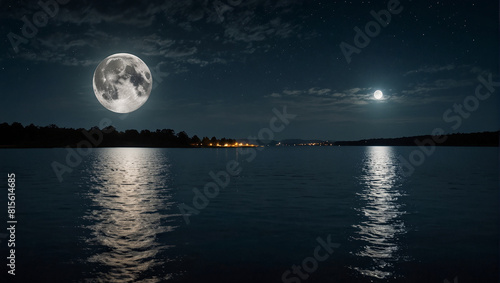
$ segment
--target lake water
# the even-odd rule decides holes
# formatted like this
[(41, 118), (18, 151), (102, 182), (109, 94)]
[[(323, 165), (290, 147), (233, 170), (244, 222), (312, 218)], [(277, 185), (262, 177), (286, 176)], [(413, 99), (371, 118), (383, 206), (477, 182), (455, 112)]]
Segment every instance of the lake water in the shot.
[[(408, 158), (414, 147), (289, 147), (258, 150), (254, 160), (249, 152), (235, 149), (185, 149), (109, 148), (95, 149), (59, 181), (51, 166), (54, 161), (65, 164), (66, 149), (2, 149), (0, 165), (2, 188), (7, 187), (7, 173), (16, 173), (16, 280), (22, 282), (371, 282), (499, 282), (499, 172), (497, 148), (438, 147), (410, 176), (405, 176), (399, 156)], [(230, 179), (220, 178), (219, 192), (210, 184), (211, 199), (194, 194), (193, 187), (203, 193), (205, 185), (213, 181), (210, 172)], [(0, 250), (3, 261), (1, 278), (7, 278), (6, 259), (8, 254), (5, 230), (1, 229)], [(4, 189), (1, 218), (2, 226), (7, 227), (7, 193)], [(238, 161), (239, 174), (232, 176), (221, 172)], [(182, 214), (179, 206), (192, 208), (190, 216)]]

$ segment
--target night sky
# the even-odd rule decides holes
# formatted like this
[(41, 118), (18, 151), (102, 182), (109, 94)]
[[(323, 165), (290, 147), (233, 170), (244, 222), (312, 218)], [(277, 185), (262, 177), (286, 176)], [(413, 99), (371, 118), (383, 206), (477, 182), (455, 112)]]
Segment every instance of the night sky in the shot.
[[(50, 10), (53, 17), (44, 18), (37, 1), (0, 1), (1, 33), (0, 81), (1, 87), (0, 122), (42, 125), (56, 124), (61, 127), (88, 128), (98, 125), (103, 118), (110, 119), (117, 130), (136, 129), (153, 130), (167, 128), (186, 132), (190, 135), (242, 138), (257, 134), (261, 128), (268, 127), (274, 108), (298, 115), (275, 139), (290, 138), (344, 140), (429, 134), (438, 127), (449, 133), (499, 130), (499, 90), (484, 100), (470, 98), (480, 83), (478, 76), (498, 82), (499, 53), (498, 1), (399, 1), (351, 1), (249, 0), (195, 1), (61, 1), (58, 11)], [(127, 115), (114, 113), (103, 107), (96, 98), (92, 86), (93, 72), (103, 59), (115, 53), (129, 53), (140, 57), (152, 70), (154, 83), (150, 98), (140, 109)], [(364, 48), (355, 47), (356, 26), (363, 31), (369, 21), (376, 21), (371, 13), (387, 9), (390, 2), (394, 5), (389, 25), (371, 30), (372, 36)], [(39, 27), (26, 38), (23, 34), (23, 15), (32, 25), (34, 14)], [(470, 111), (460, 114), (454, 113), (454, 104), (462, 104), (468, 100)], [(343, 42), (357, 51), (346, 57), (340, 46)], [(384, 100), (374, 100), (373, 93), (377, 88), (384, 92)]]

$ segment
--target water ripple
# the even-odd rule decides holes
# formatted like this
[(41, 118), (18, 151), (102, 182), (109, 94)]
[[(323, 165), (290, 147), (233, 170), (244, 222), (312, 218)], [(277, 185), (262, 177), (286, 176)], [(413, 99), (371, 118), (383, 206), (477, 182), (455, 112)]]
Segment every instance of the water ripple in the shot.
[(399, 199), (403, 195), (399, 190), (400, 179), (397, 173), (398, 161), (391, 147), (367, 147), (360, 182), (364, 188), (358, 196), (363, 206), (356, 209), (362, 221), (353, 226), (357, 231), (353, 239), (360, 242), (361, 250), (355, 252), (355, 256), (361, 258), (360, 262), (366, 262), (364, 266), (351, 267), (358, 271), (361, 275), (379, 279), (386, 279), (395, 275), (393, 263), (402, 257), (400, 253), (401, 247), (399, 237), (406, 232), (405, 224), (400, 217), (405, 213)]
[(91, 247), (93, 254), (88, 258), (88, 262), (97, 265), (94, 281), (111, 282), (129, 282), (141, 280), (146, 280), (154, 282), (161, 279), (146, 276), (147, 272), (167, 259), (159, 259), (159, 252), (174, 246), (159, 243), (156, 239), (159, 234), (173, 231), (176, 227), (168, 224), (168, 216), (159, 212), (171, 206), (167, 181), (169, 177), (168, 161), (164, 155), (151, 149), (124, 149), (114, 148), (97, 151), (98, 156), (92, 160), (92, 164), (86, 175), (90, 175), (87, 182), (89, 191), (86, 197), (91, 200), (92, 204), (84, 217), (88, 224), (85, 228), (90, 230), (91, 236), (85, 243)]

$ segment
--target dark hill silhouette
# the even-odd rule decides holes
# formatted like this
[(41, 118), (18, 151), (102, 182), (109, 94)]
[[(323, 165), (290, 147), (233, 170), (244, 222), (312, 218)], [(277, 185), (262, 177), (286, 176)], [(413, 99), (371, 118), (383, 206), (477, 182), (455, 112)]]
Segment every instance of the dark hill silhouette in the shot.
[[(437, 137), (430, 135), (425, 135), (408, 137), (392, 138), (368, 139), (356, 141), (338, 141), (334, 143), (334, 145), (347, 146), (414, 146), (422, 144), (427, 145), (433, 145), (428, 141), (432, 141), (433, 144), (437, 146), (488, 146), (499, 147), (499, 139), (500, 131), (494, 132), (463, 133), (448, 134), (442, 137)], [(436, 141), (445, 140), (442, 142), (436, 142)]]

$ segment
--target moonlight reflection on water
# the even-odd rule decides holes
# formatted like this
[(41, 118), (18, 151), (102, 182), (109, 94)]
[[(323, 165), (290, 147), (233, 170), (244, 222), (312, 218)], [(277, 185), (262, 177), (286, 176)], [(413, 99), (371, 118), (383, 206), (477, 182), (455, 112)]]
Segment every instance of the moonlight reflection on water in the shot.
[(360, 182), (364, 188), (359, 196), (365, 205), (358, 210), (363, 220), (360, 224), (353, 226), (359, 230), (353, 239), (360, 241), (362, 249), (354, 254), (360, 258), (369, 259), (371, 268), (362, 267), (355, 267), (354, 269), (367, 276), (383, 279), (393, 276), (394, 265), (393, 263), (399, 259), (400, 241), (398, 237), (406, 232), (404, 223), (399, 217), (405, 213), (401, 209), (401, 205), (399, 199), (402, 195), (399, 190), (400, 182), (397, 172), (398, 161), (392, 147), (367, 147), (364, 160), (363, 173), (360, 178)]
[[(98, 271), (94, 276), (107, 282), (134, 281), (146, 279), (155, 281), (163, 279), (143, 274), (168, 259), (157, 257), (158, 253), (173, 246), (162, 244), (157, 241), (158, 234), (174, 231), (175, 226), (163, 225), (169, 216), (160, 213), (170, 206), (165, 180), (169, 178), (168, 161), (164, 155), (156, 153), (150, 149), (115, 148), (103, 150), (93, 161), (90, 180), (90, 192), (88, 196), (93, 202), (92, 207), (87, 211), (86, 218), (92, 224), (87, 228), (91, 230), (92, 238), (87, 241), (94, 253), (87, 261), (98, 265)], [(163, 194), (158, 194), (161, 188)]]

